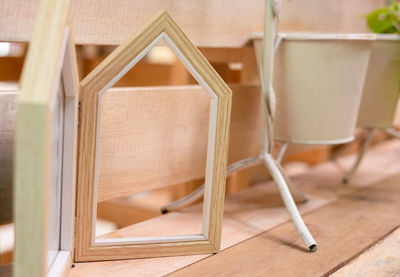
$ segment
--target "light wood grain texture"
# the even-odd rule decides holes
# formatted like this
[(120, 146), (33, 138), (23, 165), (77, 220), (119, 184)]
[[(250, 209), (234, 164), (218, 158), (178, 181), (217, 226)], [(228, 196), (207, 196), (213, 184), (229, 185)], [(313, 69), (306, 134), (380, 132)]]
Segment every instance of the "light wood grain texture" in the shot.
[[(201, 86), (187, 86), (183, 87), (121, 88), (110, 89), (103, 97), (100, 139), (99, 179), (98, 202), (122, 196), (150, 190), (164, 186), (176, 184), (204, 177), (205, 171), (208, 126), (209, 98), (206, 91)], [(233, 92), (232, 119), (230, 134), (229, 163), (255, 155), (259, 148), (259, 130), (258, 126), (260, 112), (258, 101), (260, 95), (259, 86), (242, 85), (230, 86)]]
[[(74, 100), (77, 93), (77, 74), (75, 61), (74, 48), (68, 38), (67, 20), (70, 1), (60, 1), (42, 0), (40, 9), (21, 78), (20, 91), (17, 102), (16, 141), (14, 182), (15, 180), (14, 212), (16, 231), (15, 260), (13, 270), (15, 276), (44, 276), (52, 267), (53, 256), (58, 257), (58, 251), (66, 247), (71, 256), (73, 221), (74, 156), (70, 159), (66, 158), (74, 155), (74, 138), (68, 137), (76, 128), (74, 121), (77, 110)], [(51, 205), (55, 197), (50, 190), (55, 187), (57, 182), (62, 182), (64, 192), (68, 192), (69, 199), (63, 197), (63, 203), (55, 207)], [(59, 170), (63, 170), (63, 178), (52, 178), (55, 164), (62, 164)], [(69, 214), (69, 224), (64, 224), (65, 220), (60, 217)], [(54, 224), (62, 226), (54, 229), (51, 223), (54, 218), (58, 218)], [(59, 91), (62, 100), (60, 105), (57, 104)], [(61, 189), (57, 189), (55, 193), (61, 198)], [(64, 207), (69, 207), (69, 213), (64, 212)], [(54, 236), (61, 239), (48, 240)], [(57, 262), (54, 266), (65, 266)], [(57, 155), (56, 147), (62, 152)], [(68, 151), (64, 156), (62, 151)], [(69, 166), (68, 171), (64, 169)], [(51, 245), (55, 241), (56, 245)]]
[[(207, 141), (206, 135), (208, 122), (207, 116), (209, 107), (206, 92), (199, 86), (179, 87), (123, 88), (111, 89), (104, 95), (103, 105), (100, 156), (105, 157), (100, 159), (100, 171), (98, 200), (101, 201), (138, 192), (151, 190), (158, 187), (171, 185), (196, 179), (204, 175), (205, 152)], [(260, 87), (255, 85), (230, 85), (233, 93), (229, 153), (229, 163), (256, 155), (259, 149)], [(301, 146), (291, 145), (285, 157), (287, 161), (298, 160), (306, 161), (314, 164), (325, 161), (330, 147), (322, 146)], [(13, 135), (14, 129), (11, 125), (7, 137), (0, 141), (1, 153), (10, 153), (8, 157), (3, 155), (4, 162), (0, 170), (4, 169), (4, 186), (11, 189), (11, 182), (6, 180), (11, 179), (12, 155)], [(152, 128), (139, 128), (143, 105), (147, 107), (146, 114), (162, 114), (171, 110), (177, 115), (172, 122), (168, 117), (152, 117)], [(147, 143), (145, 149), (138, 155), (122, 145), (142, 145), (150, 139), (152, 144)], [(268, 179), (267, 171), (262, 167), (259, 174), (252, 172), (250, 177), (259, 181)], [(0, 103), (15, 103), (16, 91), (8, 95), (0, 95)], [(154, 130), (179, 139), (174, 143), (167, 140), (159, 140), (154, 134)], [(9, 122), (14, 125), (14, 114), (11, 108), (3, 113), (1, 120)], [(158, 166), (164, 170), (154, 170), (153, 158), (163, 153), (166, 158)], [(176, 153), (174, 144), (179, 144), (184, 153), (190, 151), (191, 155)], [(185, 102), (185, 108), (178, 108), (181, 102)], [(189, 142), (184, 141), (189, 137), (194, 139)], [(149, 105), (154, 102), (164, 105)], [(6, 217), (12, 218), (9, 212)], [(130, 118), (123, 122), (122, 118)], [(184, 136), (177, 136), (183, 132)]]
[[(82, 261), (116, 259), (209, 253), (218, 252), (220, 245), (228, 149), (231, 102), (231, 91), (199, 51), (190, 41), (169, 15), (164, 11), (159, 13), (139, 31), (115, 50), (81, 82), (80, 98), (81, 102), (79, 150), (78, 166), (77, 209), (76, 253), (75, 260)], [(207, 92), (211, 95), (209, 139), (208, 138), (206, 175), (207, 191), (204, 202), (203, 225), (201, 234), (197, 240), (190, 236), (179, 239), (172, 237), (162, 238), (160, 242), (155, 241), (147, 243), (139, 242), (127, 242), (121, 246), (116, 246), (114, 242), (96, 244), (93, 234), (94, 226), (93, 221), (97, 203), (97, 188), (96, 149), (101, 147), (97, 140), (100, 139), (99, 130), (101, 95), (142, 58), (155, 44), (163, 36), (189, 70), (199, 82), (207, 88)]]
[[(231, 247), (267, 230), (271, 229), (288, 220), (289, 218), (282, 204), (273, 182), (269, 182), (268, 185), (264, 183), (236, 194), (227, 196), (225, 208), (221, 253), (225, 252)], [(71, 272), (70, 276), (120, 276), (162, 276), (200, 261), (209, 256), (201, 255), (190, 256), (147, 259), (90, 263), (77, 263)], [(291, 177), (294, 184), (302, 191), (312, 196), (309, 204), (299, 206), (303, 213), (312, 211), (336, 200), (338, 196), (354, 188), (350, 187), (342, 187), (341, 178), (344, 168), (351, 165), (354, 154), (340, 159), (338, 163), (327, 162), (319, 165), (300, 175)], [(399, 155), (396, 151), (400, 146), (399, 141), (392, 141), (373, 148), (367, 153), (368, 157), (359, 172), (352, 181), (352, 186), (377, 186), (387, 178), (397, 174), (400, 170)], [(198, 224), (198, 218), (190, 216), (199, 212), (200, 206), (185, 209), (181, 212), (171, 213), (169, 218), (160, 217), (141, 223), (141, 225), (128, 227), (114, 233), (115, 236), (127, 236), (146, 231), (153, 232), (171, 220), (181, 223), (171, 226), (171, 232), (190, 230), (192, 224)], [(280, 256), (278, 260), (272, 257), (262, 261), (270, 265), (283, 260)], [(287, 238), (298, 238), (293, 228), (293, 234), (281, 235)], [(325, 234), (326, 238), (335, 233), (335, 229), (328, 229)], [(274, 253), (273, 248), (268, 247), (265, 252)], [(300, 250), (296, 250), (297, 254), (304, 255)], [(334, 252), (330, 253), (334, 256), (338, 254)], [(298, 270), (298, 265), (294, 268)]]
[[(264, 183), (233, 195), (228, 196), (226, 201), (221, 249), (226, 249), (263, 231), (263, 230), (272, 228), (290, 219), (289, 218), (279, 199), (279, 194), (275, 191), (272, 182), (268, 185)], [(104, 276), (163, 276), (178, 269), (199, 261), (209, 255), (194, 255), (189, 256), (143, 259), (120, 261), (108, 261), (92, 263), (76, 263), (69, 276), (96, 276), (101, 273)], [(110, 235), (112, 237), (131, 237), (136, 235), (142, 235), (146, 232), (151, 233), (163, 231), (172, 234), (179, 232), (186, 233), (197, 229), (201, 223), (201, 206), (198, 205), (182, 212), (172, 213), (119, 230)], [(302, 212), (306, 212), (321, 206), (327, 203), (329, 199), (316, 197), (307, 204), (301, 207)], [(169, 228), (164, 228), (167, 224)]]
[[(397, 174), (371, 187), (356, 190), (349, 193), (345, 193), (335, 202), (308, 214), (304, 218), (310, 227), (319, 243), (319, 251), (311, 255), (302, 249), (301, 241), (297, 236), (295, 228), (289, 222), (274, 229), (256, 236), (244, 242), (174, 273), (169, 276), (262, 276), (327, 276), (357, 256), (399, 226), (400, 222), (398, 215), (400, 208), (398, 197), (400, 190), (398, 183), (399, 175)], [(342, 276), (358, 276), (353, 274), (346, 274)]]
[[(160, 205), (157, 201), (153, 206), (148, 204), (153, 198), (158, 200), (157, 192), (151, 192), (153, 193), (138, 196), (133, 199), (125, 198), (107, 201), (97, 204), (97, 218), (112, 222), (116, 224), (119, 228), (128, 226), (160, 215)], [(161, 198), (161, 203), (166, 202), (167, 205), (170, 201), (165, 201), (164, 198)]]
[[(207, 130), (209, 105), (206, 92), (199, 86), (180, 87), (123, 88), (111, 89), (104, 95), (101, 132), (101, 140), (100, 155), (107, 159), (100, 159), (99, 197), (100, 201), (112, 198), (188, 181), (204, 176), (205, 152), (197, 149), (206, 149), (207, 139), (204, 134)], [(232, 95), (232, 110), (229, 151), (229, 163), (256, 155), (259, 148), (259, 127), (260, 109), (259, 105), (260, 89), (257, 85), (231, 85)], [(11, 193), (12, 158), (14, 138), (15, 111), (11, 107), (15, 104), (17, 92), (12, 90), (8, 95), (0, 93), (0, 103), (8, 108), (2, 114), (1, 121), (6, 123), (1, 125), (5, 131), (1, 133), (0, 148), (2, 164), (0, 168), (1, 185)], [(163, 103), (163, 105), (148, 105), (147, 114), (156, 114), (162, 106), (167, 111), (171, 110), (178, 115), (173, 122), (163, 117), (153, 117), (153, 123), (160, 132), (167, 132), (173, 137), (179, 137), (182, 141), (175, 142), (186, 152), (190, 152), (191, 156), (174, 152), (174, 144), (166, 140), (158, 140), (153, 136), (153, 145), (147, 144), (146, 152), (139, 154), (144, 157), (139, 161), (138, 156), (121, 146), (126, 144), (137, 145), (154, 132), (154, 128), (138, 129), (138, 117), (141, 106), (153, 103)], [(162, 153), (167, 158), (159, 166), (162, 170), (154, 170), (153, 158)], [(6, 193), (0, 205), (11, 203), (10, 195)], [(4, 217), (11, 219), (11, 210), (4, 209)], [(193, 142), (187, 142), (183, 146), (187, 137), (193, 138)], [(181, 102), (185, 102), (185, 109), (177, 108), (182, 106)], [(121, 118), (128, 118), (131, 120), (122, 122)], [(172, 160), (168, 158), (173, 154), (176, 158)], [(136, 169), (142, 162), (141, 171)], [(182, 137), (176, 135), (180, 133), (185, 133)], [(288, 154), (293, 151), (290, 147)], [(115, 105), (120, 108), (114, 110)]]
[(358, 33), (369, 32), (366, 23), (364, 15), (377, 8), (381, 8), (386, 4), (384, 0), (359, 0), (353, 1), (339, 0), (329, 0), (325, 1), (313, 0), (299, 0), (295, 1), (287, 0), (283, 0), (280, 14), (279, 31), (300, 31), (323, 32)]
[[(264, 0), (255, 0), (250, 3), (239, 0), (206, 0), (185, 1), (173, 0), (157, 0), (150, 3), (146, 0), (103, 0), (99, 1), (91, 0), (73, 1), (72, 11), (74, 35), (78, 44), (119, 44), (146, 22), (147, 19), (160, 9), (166, 9), (176, 20), (192, 39), (195, 45), (202, 46), (213, 46), (240, 47), (250, 38), (252, 33), (263, 30), (264, 18)], [(283, 0), (280, 24), (281, 31), (297, 30), (302, 31), (341, 32), (366, 32), (367, 30), (363, 15), (378, 7), (385, 5), (385, 0), (329, 0), (325, 1), (313, 0)], [(0, 13), (0, 36), (2, 40), (17, 41), (30, 41), (33, 20), (38, 8), (38, 0), (16, 0), (14, 1), (3, 1)]]
[(201, 179), (165, 187), (147, 192), (130, 196), (102, 202), (97, 204), (97, 218), (111, 222), (117, 225), (118, 229), (135, 224), (139, 222), (159, 216), (161, 216), (161, 207), (185, 196), (193, 191), (200, 185), (204, 183), (204, 178)]
[(370, 276), (379, 277), (377, 276), (388, 277), (400, 276), (400, 229), (397, 229), (386, 237), (381, 241), (366, 251), (349, 264), (343, 267), (330, 276), (334, 277), (361, 276), (367, 277)]

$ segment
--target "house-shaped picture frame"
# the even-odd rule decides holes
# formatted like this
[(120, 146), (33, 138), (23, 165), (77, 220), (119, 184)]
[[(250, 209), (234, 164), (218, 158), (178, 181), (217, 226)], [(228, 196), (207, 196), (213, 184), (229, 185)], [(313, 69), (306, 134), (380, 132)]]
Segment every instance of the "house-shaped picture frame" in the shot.
[[(213, 253), (218, 252), (220, 247), (225, 190), (231, 104), (231, 90), (195, 46), (191, 42), (166, 11), (162, 11), (158, 14), (143, 28), (116, 49), (86, 77), (80, 83), (80, 110), (78, 162), (76, 221), (76, 244), (75, 261), (117, 260), (123, 259)], [(203, 207), (203, 215), (202, 230), (200, 234), (159, 237), (95, 239), (95, 226), (97, 203), (98, 169), (98, 152), (100, 135), (101, 95), (114, 85), (117, 81), (139, 61), (163, 38), (192, 75), (205, 89), (211, 95), (210, 108), (210, 115), (205, 180), (205, 193)]]
[(70, 1), (62, 0), (58, 1), (41, 1), (20, 82), (20, 91), (17, 101), (17, 111), (14, 180), (14, 216), (16, 232), (13, 276), (61, 276), (69, 270), (73, 261), (74, 237), (76, 161), (76, 149), (79, 81), (76, 62), (75, 47), (72, 42), (68, 20)]

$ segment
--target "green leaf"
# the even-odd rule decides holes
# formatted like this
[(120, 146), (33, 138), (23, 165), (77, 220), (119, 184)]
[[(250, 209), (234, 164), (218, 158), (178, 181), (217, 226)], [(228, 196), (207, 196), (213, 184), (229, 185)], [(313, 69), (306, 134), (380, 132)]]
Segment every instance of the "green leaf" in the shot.
[(392, 27), (392, 21), (390, 17), (388, 9), (385, 7), (386, 8), (379, 9), (374, 11), (366, 16), (367, 18), (367, 22), (368, 26), (373, 32), (378, 33), (382, 33), (384, 32), (391, 27)]
[(385, 7), (372, 11), (370, 14), (366, 15), (367, 22), (368, 26), (373, 32), (378, 33), (400, 33), (400, 3), (392, 2), (391, 4)]

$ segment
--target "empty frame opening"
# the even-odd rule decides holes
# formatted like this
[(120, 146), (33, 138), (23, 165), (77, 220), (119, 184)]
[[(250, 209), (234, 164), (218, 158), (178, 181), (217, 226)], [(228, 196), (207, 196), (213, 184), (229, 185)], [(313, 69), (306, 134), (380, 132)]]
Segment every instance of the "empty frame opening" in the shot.
[[(216, 97), (209, 87), (203, 88), (204, 84), (190, 65), (165, 34), (162, 34), (146, 49), (141, 61), (118, 76), (108, 88), (99, 92), (99, 107), (97, 127), (95, 203), (94, 212), (95, 244), (136, 244), (169, 241), (204, 240), (203, 230), (207, 229), (208, 215), (203, 219), (203, 204), (199, 203), (177, 212), (162, 215), (161, 211), (162, 207), (188, 194), (205, 182), (211, 185), (215, 127)], [(150, 79), (143, 82), (152, 86), (120, 87), (121, 81), (130, 82), (128, 76), (135, 80), (140, 80), (141, 72), (135, 65), (145, 65), (149, 68), (155, 64)], [(191, 210), (190, 216), (186, 211)]]

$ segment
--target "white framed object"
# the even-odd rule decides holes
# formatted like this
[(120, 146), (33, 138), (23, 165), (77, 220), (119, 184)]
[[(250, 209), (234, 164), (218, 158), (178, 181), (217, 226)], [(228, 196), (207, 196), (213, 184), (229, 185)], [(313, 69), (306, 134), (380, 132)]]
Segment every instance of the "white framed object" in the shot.
[(33, 35), (25, 62), (21, 78), (20, 91), (17, 102), (16, 153), (14, 176), (15, 187), (14, 200), (14, 214), (16, 226), (14, 276), (59, 276), (65, 273), (71, 266), (73, 259), (75, 188), (76, 140), (77, 134), (78, 78), (74, 45), (72, 44), (68, 22), (69, 1), (42, 1), (36, 21)]

